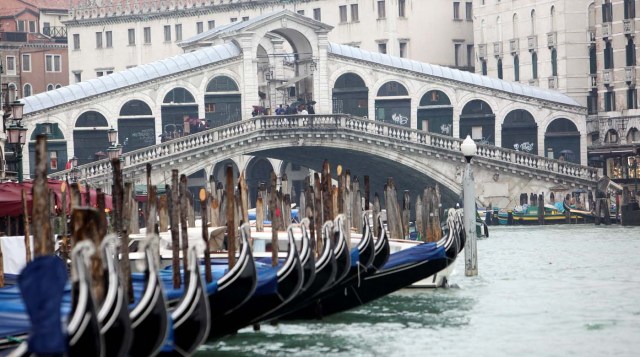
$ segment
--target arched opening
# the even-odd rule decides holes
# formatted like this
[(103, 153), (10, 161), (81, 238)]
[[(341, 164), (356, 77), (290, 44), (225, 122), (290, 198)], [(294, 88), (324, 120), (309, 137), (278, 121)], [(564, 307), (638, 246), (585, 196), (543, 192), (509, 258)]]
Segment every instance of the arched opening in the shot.
[(119, 142), (123, 147), (123, 153), (139, 149), (156, 144), (155, 121), (151, 108), (144, 102), (140, 100), (130, 100), (123, 105), (120, 111), (117, 123), (118, 129), (118, 138)]
[(607, 69), (612, 69), (614, 65), (614, 61), (612, 44), (611, 41), (606, 41), (606, 43), (604, 51), (604, 68)]
[(36, 125), (35, 129), (32, 133), (29, 142), (29, 154), (30, 172), (35, 172), (35, 161), (36, 139), (38, 135), (47, 135), (47, 152), (49, 160), (47, 167), (47, 173), (52, 173), (66, 169), (65, 168), (68, 160), (67, 155), (67, 142), (62, 131), (59, 127), (57, 123), (40, 123)]
[(520, 80), (519, 75), (519, 57), (520, 56), (516, 55), (514, 57), (514, 81), (517, 82)]
[(375, 101), (375, 119), (386, 123), (410, 127), (411, 123), (411, 100), (408, 96), (408, 91), (403, 85), (395, 81), (389, 81), (381, 86), (377, 93), (377, 97)]
[(495, 115), (493, 112), (491, 107), (485, 102), (481, 100), (472, 100), (464, 106), (460, 118), (460, 138), (466, 138), (467, 135), (470, 135), (472, 139), (482, 143), (494, 145), (495, 141)]
[(431, 90), (422, 96), (418, 109), (417, 116), (418, 116), (417, 125), (417, 129), (426, 131), (438, 134), (452, 136), (453, 134), (453, 107), (447, 95), (443, 92), (439, 90)]
[(162, 138), (165, 140), (178, 137), (189, 133), (190, 127), (188, 123), (198, 119), (198, 107), (192, 94), (184, 88), (179, 87), (171, 90), (166, 94), (161, 108), (162, 126), (163, 134)]
[(531, 12), (530, 17), (530, 33), (531, 35), (535, 35), (536, 33), (536, 13), (534, 8)]
[(545, 152), (548, 157), (575, 163), (580, 164), (580, 134), (575, 124), (567, 118), (559, 118), (554, 120), (553, 120), (547, 128), (545, 135)]
[(227, 76), (218, 76), (211, 79), (206, 88), (206, 92), (204, 100), (205, 104), (205, 118), (209, 128), (220, 126), (241, 120), (241, 95), (238, 86), (234, 80)]
[[(271, 174), (274, 169), (270, 161), (265, 158), (259, 157), (254, 157), (247, 165), (246, 181), (249, 189), (249, 198), (251, 207), (256, 207), (257, 193), (260, 183), (264, 183), (268, 190), (271, 180)], [(263, 204), (267, 204), (266, 200)]]
[(239, 170), (235, 162), (230, 159), (226, 159), (215, 164), (213, 168), (213, 177), (216, 182), (220, 182), (224, 185), (226, 185), (226, 167), (231, 164), (233, 171), (234, 185), (237, 185), (237, 180), (239, 176)]
[(28, 83), (26, 83), (23, 87), (23, 97), (28, 97), (32, 95), (32, 85)]
[(538, 127), (532, 114), (525, 110), (518, 109), (510, 112), (506, 116), (502, 125), (501, 142), (502, 147), (533, 154), (538, 154), (537, 135), (537, 129)]
[(552, 72), (552, 76), (557, 76), (558, 74), (558, 72), (557, 67), (558, 69), (557, 62), (557, 51), (554, 47), (551, 51), (551, 60)]
[(518, 32), (519, 34), (518, 27), (518, 17), (517, 13), (514, 13), (512, 19), (512, 30), (513, 34), (512, 38), (516, 39), (519, 37)]
[(74, 154), (78, 159), (78, 165), (86, 164), (98, 160), (106, 158), (106, 150), (109, 146), (107, 133), (108, 127), (107, 119), (100, 113), (95, 111), (89, 111), (80, 115), (76, 122), (73, 133), (74, 147)]
[(538, 57), (536, 52), (535, 51), (531, 53), (532, 69), (532, 77), (533, 79), (537, 79), (538, 77)]
[(635, 143), (639, 143), (640, 141), (640, 132), (637, 128), (633, 127), (628, 131), (626, 138), (628, 144)]
[(550, 13), (550, 28), (552, 32), (555, 31), (556, 31), (556, 17), (555, 6), (551, 6)]
[(636, 53), (635, 46), (633, 38), (629, 38), (626, 45), (625, 49), (626, 55), (626, 66), (635, 66), (636, 64)]
[(363, 79), (359, 75), (352, 73), (346, 73), (337, 78), (332, 91), (333, 109), (333, 113), (336, 114), (341, 113), (364, 117), (368, 116), (368, 90)]
[(605, 143), (618, 143), (619, 141), (619, 137), (618, 132), (614, 129), (609, 129), (605, 135)]

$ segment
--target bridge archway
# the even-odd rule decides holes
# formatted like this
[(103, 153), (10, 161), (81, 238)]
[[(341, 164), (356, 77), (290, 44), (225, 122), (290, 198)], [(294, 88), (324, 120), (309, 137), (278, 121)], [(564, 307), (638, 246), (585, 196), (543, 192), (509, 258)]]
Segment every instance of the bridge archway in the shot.
[(351, 114), (357, 116), (364, 117), (368, 116), (368, 88), (366, 85), (364, 80), (357, 74), (350, 72), (342, 74), (335, 82), (332, 93), (333, 109), (333, 114), (340, 113)]
[(221, 182), (224, 186), (226, 183), (226, 167), (231, 164), (233, 171), (234, 185), (237, 184), (237, 180), (239, 176), (239, 170), (238, 166), (234, 160), (230, 159), (226, 159), (216, 163), (213, 168), (213, 177), (216, 182)]
[(379, 88), (375, 101), (375, 120), (406, 127), (410, 127), (411, 123), (411, 100), (408, 91), (404, 85), (396, 81), (388, 81)]
[(533, 154), (537, 154), (538, 150), (538, 127), (532, 114), (526, 110), (520, 109), (516, 109), (509, 112), (505, 118), (502, 127), (502, 147)]
[(163, 139), (168, 139), (176, 137), (189, 130), (184, 124), (186, 119), (198, 119), (198, 106), (192, 93), (183, 87), (177, 87), (172, 89), (165, 95), (161, 109)]
[(149, 105), (141, 100), (135, 99), (127, 102), (121, 107), (117, 122), (119, 143), (123, 146), (123, 153), (154, 145), (156, 144), (155, 119)]
[(206, 87), (204, 99), (204, 109), (206, 122), (210, 128), (224, 125), (241, 120), (242, 115), (241, 104), (241, 95), (238, 84), (231, 78), (225, 75), (218, 75), (210, 80)]
[(467, 103), (463, 108), (460, 117), (460, 133), (459, 137), (464, 139), (468, 135), (470, 135), (472, 139), (493, 145), (495, 142), (495, 115), (491, 107), (483, 100), (476, 99)]
[(570, 120), (566, 118), (556, 118), (548, 126), (545, 133), (545, 153), (550, 157), (557, 159), (580, 164), (580, 134), (575, 124)]
[(43, 134), (47, 135), (47, 152), (49, 156), (49, 161), (47, 167), (47, 173), (52, 173), (66, 169), (66, 164), (68, 160), (67, 149), (67, 141), (62, 131), (57, 123), (40, 123), (35, 125), (35, 128), (31, 134), (28, 147), (29, 153), (30, 172), (34, 172), (35, 168), (35, 160), (36, 140), (37, 136)]
[(247, 165), (246, 176), (246, 180), (249, 191), (250, 206), (255, 208), (257, 197), (257, 190), (261, 182), (265, 183), (266, 187), (269, 187), (271, 179), (271, 172), (275, 170), (272, 164), (268, 159), (261, 157), (253, 157)]
[(108, 128), (108, 122), (104, 115), (96, 111), (86, 111), (80, 115), (76, 121), (73, 133), (74, 151), (75, 155), (78, 159), (78, 165), (87, 164), (96, 160), (106, 158), (105, 150), (109, 147), (107, 132)]
[(417, 113), (418, 118), (417, 123), (417, 129), (443, 135), (453, 136), (453, 107), (449, 98), (442, 90), (430, 90), (421, 97)]

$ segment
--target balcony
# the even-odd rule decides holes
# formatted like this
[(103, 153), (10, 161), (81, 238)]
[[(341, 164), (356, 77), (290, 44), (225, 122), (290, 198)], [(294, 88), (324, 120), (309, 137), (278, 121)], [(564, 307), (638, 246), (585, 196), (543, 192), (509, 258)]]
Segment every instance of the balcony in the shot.
[(518, 38), (514, 38), (514, 39), (509, 40), (509, 49), (511, 54), (517, 54), (519, 51), (519, 40)]
[(635, 72), (635, 66), (629, 66), (625, 67), (625, 82), (629, 85), (635, 84), (636, 83)]
[(537, 47), (537, 35), (531, 35), (527, 37), (527, 47), (530, 52), (533, 51), (535, 51)]
[(48, 27), (43, 27), (43, 34), (50, 37), (55, 38), (67, 38), (67, 31), (66, 27), (62, 26), (50, 26)]
[(548, 77), (548, 88), (551, 89), (558, 89), (558, 80), (557, 76), (550, 76), (552, 77)]
[(623, 22), (623, 32), (625, 36), (633, 36), (635, 31), (635, 24), (634, 19), (624, 19)]
[(547, 33), (547, 47), (550, 48), (555, 48), (557, 45), (557, 32), (553, 31), (555, 32), (551, 32)]
[(487, 58), (487, 51), (486, 44), (478, 44), (478, 54), (479, 58)]
[(612, 84), (614, 79), (613, 76), (613, 69), (604, 69), (603, 72), (603, 81), (604, 85), (608, 86)]
[(529, 79), (528, 84), (531, 86), (538, 86), (538, 79)]
[(598, 85), (597, 80), (597, 75), (595, 74), (589, 74), (588, 81), (589, 79), (588, 87), (592, 89), (595, 88), (597, 88)]
[(612, 36), (612, 26), (611, 22), (606, 22), (602, 24), (602, 36), (603, 38), (607, 38)]
[(494, 42), (493, 45), (493, 53), (495, 57), (502, 57), (503, 48), (502, 47), (502, 42)]
[(587, 32), (587, 41), (590, 43), (594, 43), (596, 39), (596, 31), (594, 27), (589, 27), (588, 31)]

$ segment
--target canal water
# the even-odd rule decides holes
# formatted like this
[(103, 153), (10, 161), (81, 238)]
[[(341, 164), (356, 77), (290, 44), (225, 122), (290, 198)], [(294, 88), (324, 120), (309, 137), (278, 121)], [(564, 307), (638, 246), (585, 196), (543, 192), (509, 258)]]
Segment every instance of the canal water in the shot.
[(491, 227), (490, 238), (478, 241), (479, 277), (464, 277), (464, 259), (458, 259), (452, 280), (453, 288), (430, 290), (405, 289), (357, 309), (322, 320), (262, 326), (260, 333), (245, 328), (235, 336), (201, 347), (198, 356), (258, 356), (271, 355), (320, 356), (428, 356), (640, 356), (640, 228), (627, 228), (616, 226), (573, 225), (534, 227)]

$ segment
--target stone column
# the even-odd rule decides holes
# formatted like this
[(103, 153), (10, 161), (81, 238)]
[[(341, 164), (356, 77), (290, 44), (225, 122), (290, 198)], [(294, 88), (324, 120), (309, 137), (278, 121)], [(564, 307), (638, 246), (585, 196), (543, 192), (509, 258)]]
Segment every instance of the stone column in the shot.
[(251, 118), (251, 113), (253, 109), (253, 105), (257, 105), (259, 102), (257, 72), (257, 61), (254, 42), (253, 33), (241, 33), (236, 38), (239, 43), (242, 50), (243, 59), (242, 68), (242, 104), (243, 118)]
[(331, 113), (332, 107), (330, 92), (330, 85), (328, 82), (328, 66), (327, 62), (329, 41), (328, 40), (328, 31), (323, 29), (316, 32), (318, 36), (318, 43), (317, 54), (313, 54), (318, 58), (317, 70), (313, 74), (313, 98), (317, 103), (315, 107), (316, 113)]
[[(279, 38), (275, 38), (270, 40), (273, 46), (275, 57), (270, 57), (269, 61), (269, 65), (273, 68), (273, 75), (275, 79), (279, 79), (284, 80), (285, 76), (283, 62), (283, 57), (277, 56), (278, 55), (284, 54), (283, 43), (285, 41)], [(271, 104), (271, 114), (274, 115), (275, 111), (279, 104), (286, 104), (284, 98), (278, 97), (278, 92), (275, 88), (282, 83), (281, 82), (275, 81), (269, 84), (269, 96)]]

